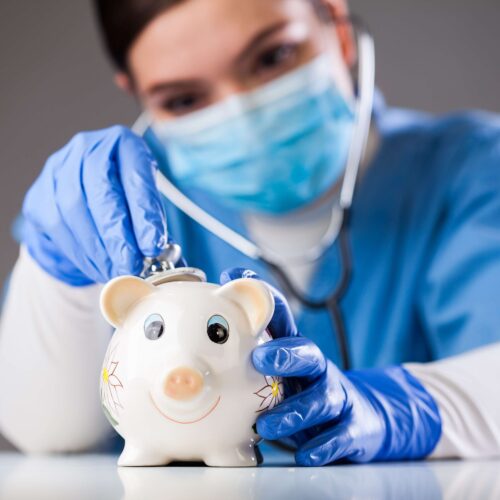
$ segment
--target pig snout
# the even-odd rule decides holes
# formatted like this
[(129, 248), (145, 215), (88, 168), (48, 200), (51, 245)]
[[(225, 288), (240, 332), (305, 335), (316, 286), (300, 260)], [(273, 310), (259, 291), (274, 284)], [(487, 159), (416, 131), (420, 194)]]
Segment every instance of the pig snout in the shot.
[(164, 380), (163, 389), (165, 395), (172, 399), (180, 401), (185, 401), (193, 398), (199, 394), (203, 388), (204, 383), (202, 374), (197, 370), (187, 367), (178, 367), (169, 373)]

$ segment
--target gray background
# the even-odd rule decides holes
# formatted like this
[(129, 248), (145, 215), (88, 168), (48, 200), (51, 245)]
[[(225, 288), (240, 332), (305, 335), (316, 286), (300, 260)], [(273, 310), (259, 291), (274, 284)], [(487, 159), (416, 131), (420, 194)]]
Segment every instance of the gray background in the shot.
[[(111, 83), (112, 72), (100, 47), (89, 1), (47, 0), (0, 0), (0, 277), (3, 281), (15, 260), (17, 248), (10, 235), (11, 222), (20, 209), (23, 195), (38, 173), (48, 155), (63, 145), (76, 132), (120, 123), (131, 124), (138, 111), (134, 102), (118, 92)], [(390, 105), (420, 108), (438, 113), (467, 108), (481, 108), (500, 112), (499, 84), (500, 78), (500, 0), (351, 0), (352, 10), (363, 17), (374, 33), (377, 47), (377, 80)]]

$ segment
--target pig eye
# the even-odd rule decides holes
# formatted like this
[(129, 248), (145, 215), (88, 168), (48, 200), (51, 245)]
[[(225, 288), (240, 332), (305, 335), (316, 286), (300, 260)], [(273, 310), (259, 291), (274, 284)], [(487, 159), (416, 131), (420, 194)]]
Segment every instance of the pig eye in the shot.
[(152, 314), (145, 320), (144, 327), (144, 331), (146, 338), (152, 340), (156, 340), (161, 337), (164, 331), (164, 322), (162, 317), (158, 314)]
[(212, 342), (219, 344), (224, 344), (228, 340), (229, 334), (229, 326), (226, 320), (222, 316), (218, 315), (214, 315), (208, 320), (207, 327), (207, 332), (208, 336)]

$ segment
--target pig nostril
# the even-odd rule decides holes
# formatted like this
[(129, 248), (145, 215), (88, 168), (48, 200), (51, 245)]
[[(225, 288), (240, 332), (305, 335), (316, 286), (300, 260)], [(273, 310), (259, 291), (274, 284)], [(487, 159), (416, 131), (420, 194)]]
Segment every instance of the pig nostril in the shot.
[(196, 370), (186, 367), (179, 367), (170, 372), (164, 381), (163, 388), (165, 395), (176, 400), (186, 400), (191, 399), (201, 392), (203, 385), (203, 376)]

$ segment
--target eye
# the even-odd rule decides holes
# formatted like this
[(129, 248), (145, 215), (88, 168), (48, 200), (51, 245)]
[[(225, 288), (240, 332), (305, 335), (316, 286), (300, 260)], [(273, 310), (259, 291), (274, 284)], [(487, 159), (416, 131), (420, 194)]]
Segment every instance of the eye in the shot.
[(162, 317), (158, 314), (152, 314), (145, 320), (144, 327), (144, 333), (146, 337), (151, 340), (156, 340), (161, 337), (164, 331), (164, 321)]
[(289, 43), (279, 45), (262, 53), (258, 58), (257, 63), (257, 71), (264, 71), (276, 69), (282, 66), (291, 64), (294, 61), (298, 51), (298, 48), (296, 44)]
[(201, 107), (202, 107), (204, 97), (198, 93), (185, 93), (170, 98), (165, 100), (162, 105), (163, 109), (174, 115), (182, 115), (193, 111)]
[(226, 320), (222, 316), (218, 315), (214, 315), (208, 320), (207, 327), (207, 332), (208, 336), (212, 342), (219, 344), (224, 344), (228, 340), (229, 336), (229, 326)]

